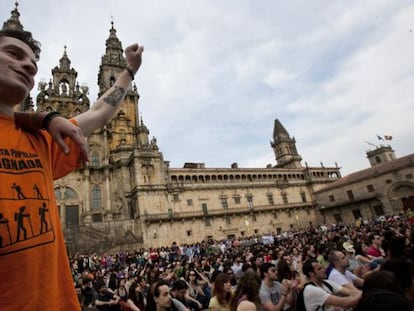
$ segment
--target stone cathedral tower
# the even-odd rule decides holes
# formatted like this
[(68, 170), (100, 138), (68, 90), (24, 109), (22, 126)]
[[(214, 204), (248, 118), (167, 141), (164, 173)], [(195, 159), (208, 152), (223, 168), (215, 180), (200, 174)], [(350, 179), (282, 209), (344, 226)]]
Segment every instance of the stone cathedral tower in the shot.
[(271, 147), (273, 148), (275, 156), (277, 163), (277, 167), (286, 168), (302, 168), (301, 162), (302, 158), (298, 153), (296, 147), (296, 142), (295, 137), (291, 138), (288, 132), (283, 126), (277, 118), (274, 123), (273, 139), (275, 139), (271, 143)]
[[(159, 182), (165, 179), (163, 172), (164, 163), (155, 138), (149, 139), (149, 131), (139, 116), (138, 102), (139, 98), (136, 85), (132, 83), (118, 113), (105, 127), (94, 132), (88, 139), (90, 158), (89, 165), (55, 182), (55, 192), (60, 210), (62, 225), (65, 230), (68, 246), (78, 248), (91, 248), (96, 241), (100, 241), (100, 248), (105, 247), (102, 243), (106, 241), (111, 246), (114, 242), (113, 237), (117, 238), (116, 244), (142, 243), (142, 231), (139, 217), (140, 213), (138, 199), (140, 185), (144, 185), (149, 182)], [(58, 65), (52, 71), (52, 77), (48, 83), (42, 81), (39, 85), (39, 93), (37, 97), (37, 107), (39, 111), (56, 110), (66, 117), (72, 117), (89, 109), (88, 88), (76, 82), (77, 72), (72, 66), (65, 47)], [(102, 57), (98, 75), (99, 96), (103, 95), (114, 83), (126, 66), (122, 45), (116, 34), (116, 30), (111, 22), (105, 53)]]
[[(155, 182), (159, 179), (166, 180), (162, 175), (164, 162), (158, 148), (155, 138), (149, 139), (149, 131), (139, 116), (138, 102), (139, 98), (136, 85), (132, 84), (128, 90), (120, 109), (115, 117), (103, 128), (94, 132), (88, 139), (90, 158), (90, 162), (88, 166), (55, 182), (55, 192), (60, 206), (63, 225), (65, 229), (68, 245), (76, 244), (76, 248), (88, 247), (88, 245), (79, 245), (80, 241), (92, 244), (100, 240), (100, 248), (105, 247), (101, 242), (105, 241), (110, 245), (116, 244), (120, 245), (142, 243), (142, 232), (138, 199), (140, 186), (150, 181)], [(103, 95), (114, 83), (126, 66), (122, 45), (116, 34), (116, 30), (111, 22), (105, 53), (102, 57), (98, 75), (99, 97)], [(68, 66), (69, 61), (65, 52), (58, 67), (52, 70), (53, 78), (52, 86), (56, 89), (59, 85), (61, 90), (65, 83), (69, 83), (69, 94), (74, 94), (73, 105), (63, 104), (59, 99), (60, 106), (52, 106), (59, 111), (75, 111), (66, 107), (78, 106), (77, 112), (81, 112), (89, 106), (89, 102), (83, 99), (76, 91), (76, 87), (73, 80), (76, 76), (75, 71)], [(39, 109), (49, 107), (42, 103), (42, 90), (38, 97)], [(87, 88), (81, 88), (81, 95), (87, 92)], [(66, 94), (61, 91), (59, 95), (64, 99)], [(64, 114), (69, 117), (75, 114)], [(46, 88), (41, 84), (41, 90)], [(75, 85), (75, 91), (70, 90)]]

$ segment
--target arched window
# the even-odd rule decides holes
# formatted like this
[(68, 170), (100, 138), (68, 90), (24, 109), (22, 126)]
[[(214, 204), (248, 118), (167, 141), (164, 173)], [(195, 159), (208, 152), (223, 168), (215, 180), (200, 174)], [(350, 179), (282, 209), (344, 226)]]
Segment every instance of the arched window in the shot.
[(115, 84), (115, 80), (116, 80), (114, 76), (111, 76), (110, 79), (110, 86), (113, 86)]
[(97, 152), (92, 152), (91, 155), (91, 165), (92, 167), (96, 167), (100, 166), (100, 162), (99, 153)]
[(66, 188), (64, 196), (64, 199), (78, 199), (78, 196), (76, 192), (71, 188)]
[(56, 187), (54, 191), (55, 195), (55, 196), (57, 200), (61, 200), (61, 190), (59, 186), (57, 189)]
[(101, 202), (102, 200), (101, 195), (101, 191), (98, 185), (94, 185), (92, 189), (92, 208), (95, 209), (100, 209), (101, 207)]

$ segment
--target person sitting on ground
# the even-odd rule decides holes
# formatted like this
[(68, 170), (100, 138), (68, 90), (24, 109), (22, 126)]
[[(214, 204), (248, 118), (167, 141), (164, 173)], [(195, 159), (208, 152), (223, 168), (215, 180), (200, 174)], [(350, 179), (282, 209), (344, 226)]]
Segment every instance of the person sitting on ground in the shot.
[(259, 294), (260, 288), (260, 279), (255, 272), (251, 270), (247, 270), (242, 276), (239, 281), (237, 285), (236, 289), (230, 304), (230, 311), (254, 311), (261, 310), (261, 303)]
[(328, 260), (331, 264), (333, 268), (330, 273), (328, 279), (333, 282), (339, 285), (347, 288), (353, 291), (358, 291), (357, 288), (361, 288), (363, 286), (364, 280), (357, 276), (347, 269), (350, 263), (347, 257), (344, 252), (335, 249), (330, 251), (328, 255)]
[(295, 303), (295, 296), (290, 284), (290, 280), (284, 279), (280, 283), (277, 279), (278, 272), (276, 268), (273, 264), (268, 263), (264, 263), (260, 266), (260, 270), (262, 279), (260, 290), (260, 297), (263, 309), (266, 311), (277, 311), (282, 310), (286, 308), (293, 307)]
[[(329, 311), (334, 310), (335, 307), (348, 308), (352, 308), (356, 306), (361, 297), (362, 291), (355, 292), (326, 279), (326, 272), (319, 262), (311, 259), (304, 262), (302, 267), (303, 273), (306, 277), (308, 282), (304, 287), (303, 292), (303, 302), (304, 306), (307, 311), (316, 311), (323, 307), (325, 311)], [(297, 303), (299, 306), (299, 298)]]
[(102, 280), (98, 280), (96, 284), (96, 289), (98, 293), (97, 299), (95, 301), (96, 308), (99, 310), (106, 311), (117, 311), (118, 309), (118, 302), (120, 301), (120, 297), (114, 294), (110, 289), (106, 287), (105, 282)]
[(230, 311), (230, 304), (232, 296), (232, 292), (230, 280), (230, 276), (227, 273), (221, 272), (216, 275), (214, 280), (213, 295), (209, 302), (209, 308), (208, 306), (209, 311)]
[(146, 300), (144, 294), (143, 296), (142, 288), (141, 284), (138, 282), (133, 282), (129, 288), (128, 294), (128, 298), (125, 304), (120, 301), (120, 303), (121, 307), (128, 311), (143, 311), (145, 310)]
[(368, 237), (370, 244), (366, 252), (367, 256), (372, 260), (373, 259), (379, 260), (384, 259), (386, 254), (382, 247), (382, 236), (377, 233), (370, 233)]
[(182, 303), (171, 297), (169, 283), (164, 280), (160, 280), (154, 283), (153, 283), (149, 291), (147, 299), (147, 304), (144, 311), (189, 311), (189, 309), (185, 307)]
[(172, 297), (176, 299), (186, 306), (188, 308), (192, 310), (201, 310), (202, 308), (202, 304), (197, 300), (189, 295), (189, 287), (187, 283), (183, 280), (179, 279), (174, 282), (171, 288), (171, 293)]

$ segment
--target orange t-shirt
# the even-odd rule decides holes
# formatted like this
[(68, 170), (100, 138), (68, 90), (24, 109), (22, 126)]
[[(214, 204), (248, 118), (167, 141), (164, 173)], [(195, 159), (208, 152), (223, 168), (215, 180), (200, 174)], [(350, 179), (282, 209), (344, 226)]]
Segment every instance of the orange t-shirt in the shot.
[(70, 140), (65, 140), (71, 149), (70, 155), (65, 155), (53, 141), (46, 131), (28, 132), (16, 127), (13, 119), (0, 114), (0, 310), (63, 310), (68, 311), (80, 309), (71, 274), (53, 188), (53, 180), (60, 178), (79, 167), (79, 148)]

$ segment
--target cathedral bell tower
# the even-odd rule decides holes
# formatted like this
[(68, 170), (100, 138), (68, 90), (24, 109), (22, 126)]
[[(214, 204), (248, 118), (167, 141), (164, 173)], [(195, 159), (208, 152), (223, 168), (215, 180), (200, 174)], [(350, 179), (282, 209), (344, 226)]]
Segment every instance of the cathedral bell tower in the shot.
[(23, 25), (20, 22), (20, 18), (19, 20), (20, 14), (18, 10), (18, 4), (16, 1), (15, 5), (15, 9), (11, 11), (11, 16), (8, 20), (3, 23), (3, 29), (13, 29), (23, 31), (24, 29)]
[(59, 61), (59, 65), (52, 69), (52, 78), (49, 83), (43, 82), (39, 82), (39, 92), (37, 96), (37, 107), (38, 111), (50, 111), (54, 110), (58, 111), (65, 117), (69, 118), (79, 114), (89, 109), (90, 102), (87, 96), (88, 94), (88, 86), (80, 86), (76, 80), (77, 76), (77, 71), (70, 67), (71, 62), (67, 54), (66, 47), (65, 45), (63, 55)]
[(271, 142), (271, 147), (273, 148), (275, 156), (277, 163), (276, 167), (285, 168), (302, 168), (301, 162), (302, 158), (298, 153), (296, 147), (296, 142), (294, 137), (290, 138), (289, 134), (277, 118), (274, 124), (273, 138), (273, 142)]
[[(115, 152), (123, 150), (126, 148), (133, 148), (136, 144), (136, 135), (138, 124), (138, 114), (139, 116), (138, 105), (139, 96), (135, 83), (129, 87), (129, 88), (120, 109), (117, 114), (106, 127), (108, 134), (108, 139), (109, 149)], [(113, 22), (112, 21), (108, 39), (106, 41), (106, 49), (105, 53), (102, 57), (98, 75), (98, 84), (99, 88), (98, 97), (102, 96), (115, 82), (118, 77), (126, 68), (126, 60), (123, 54), (122, 42), (117, 37)]]

